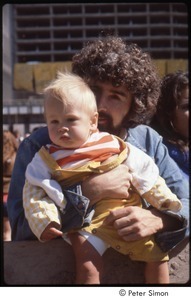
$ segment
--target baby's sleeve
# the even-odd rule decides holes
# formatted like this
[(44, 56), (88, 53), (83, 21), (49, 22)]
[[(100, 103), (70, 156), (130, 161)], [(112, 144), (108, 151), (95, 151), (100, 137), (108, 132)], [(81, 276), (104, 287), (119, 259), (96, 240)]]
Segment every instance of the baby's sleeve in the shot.
[(60, 227), (61, 229), (61, 221), (58, 209), (51, 199), (48, 197), (42, 188), (35, 186), (32, 185), (26, 180), (23, 191), (23, 205), (26, 219), (27, 219), (30, 227), (32, 231), (41, 242), (40, 238), (42, 233), (49, 224), (51, 222), (56, 222)]
[(149, 203), (154, 207), (160, 210), (171, 210), (175, 212), (179, 211), (181, 209), (182, 205), (177, 196), (173, 193), (171, 191), (166, 184), (164, 179), (159, 176), (159, 171), (157, 166), (152, 158), (142, 151), (134, 146), (128, 143), (129, 150), (129, 154), (126, 163), (129, 168), (132, 175), (132, 184), (140, 195)]
[(64, 209), (66, 205), (66, 201), (65, 201), (61, 186), (60, 185), (56, 180), (52, 179), (51, 178), (51, 174), (48, 167), (39, 154), (40, 153), (36, 153), (33, 159), (29, 165), (27, 167), (25, 175), (29, 183), (35, 186), (40, 187), (44, 190), (49, 197), (62, 209)]
[(153, 187), (157, 180), (159, 175), (159, 171), (157, 165), (155, 164), (153, 159), (141, 150), (134, 146), (128, 143), (128, 149), (129, 151), (127, 159), (125, 163), (128, 167), (132, 175), (132, 184), (136, 189), (140, 195), (142, 195)]
[(175, 194), (171, 192), (171, 191), (166, 184), (164, 179), (163, 178), (159, 176), (156, 183), (155, 184), (151, 189), (141, 196), (154, 207), (160, 210), (170, 210), (175, 212), (179, 211), (182, 207), (182, 205), (180, 201)]

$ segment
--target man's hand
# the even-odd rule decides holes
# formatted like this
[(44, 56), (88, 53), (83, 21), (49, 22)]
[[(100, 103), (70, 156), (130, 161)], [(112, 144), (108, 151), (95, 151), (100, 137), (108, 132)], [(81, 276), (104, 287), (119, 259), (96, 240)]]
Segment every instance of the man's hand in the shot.
[(59, 229), (59, 225), (55, 222), (51, 222), (45, 229), (42, 233), (40, 238), (41, 238), (42, 241), (48, 241), (54, 239), (58, 237), (60, 237), (64, 234), (59, 230), (57, 229)]
[[(164, 214), (154, 209), (148, 210), (138, 207), (133, 206), (129, 206), (124, 208), (113, 211), (111, 211), (109, 216), (105, 219), (104, 224), (112, 224), (116, 229), (118, 233), (124, 240), (129, 241), (133, 241), (138, 240), (156, 233), (156, 232), (161, 231), (166, 227), (170, 228), (172, 226), (171, 222), (173, 222), (171, 217)], [(166, 220), (168, 219), (170, 227), (168, 226)]]
[(110, 198), (128, 198), (129, 194), (128, 190), (130, 186), (130, 182), (132, 178), (132, 176), (129, 172), (129, 171), (128, 167), (122, 164), (112, 170), (102, 174), (90, 176), (82, 183), (82, 194), (88, 198), (91, 202), (91, 204), (93, 204), (101, 200), (101, 199)]

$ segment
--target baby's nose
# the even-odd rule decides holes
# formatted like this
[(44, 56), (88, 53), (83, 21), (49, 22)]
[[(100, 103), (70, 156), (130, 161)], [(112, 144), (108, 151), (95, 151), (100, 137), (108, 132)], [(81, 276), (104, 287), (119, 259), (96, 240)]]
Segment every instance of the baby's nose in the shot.
[(67, 127), (63, 126), (59, 128), (58, 131), (61, 132), (68, 132), (69, 129)]

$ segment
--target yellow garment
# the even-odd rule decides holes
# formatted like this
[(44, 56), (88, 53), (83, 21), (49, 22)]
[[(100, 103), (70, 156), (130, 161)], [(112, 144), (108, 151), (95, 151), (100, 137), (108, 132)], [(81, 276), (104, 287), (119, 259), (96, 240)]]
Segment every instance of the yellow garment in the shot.
[(141, 199), (139, 195), (134, 191), (132, 191), (129, 199), (124, 200), (120, 199), (106, 199), (102, 200), (96, 204), (94, 216), (90, 226), (81, 229), (82, 231), (86, 231), (95, 235), (99, 237), (105, 241), (109, 245), (114, 249), (121, 253), (129, 256), (132, 260), (149, 262), (150, 261), (163, 261), (168, 260), (168, 255), (161, 250), (154, 242), (154, 236), (147, 237), (143, 239), (136, 241), (128, 242), (123, 240), (118, 234), (113, 225), (106, 225), (102, 223), (109, 214), (111, 210), (114, 210), (128, 206), (137, 206), (141, 207)]
[(84, 165), (75, 169), (69, 168), (71, 169), (62, 169), (52, 157), (44, 147), (43, 147), (39, 150), (39, 154), (42, 159), (48, 166), (50, 170), (52, 175), (52, 179), (54, 179), (62, 184), (62, 187), (67, 187), (75, 184), (81, 181), (91, 174), (94, 173), (100, 174), (113, 169), (121, 164), (127, 157), (127, 148), (126, 144), (122, 141), (121, 148), (122, 146), (122, 150), (120, 154), (116, 156), (116, 155), (109, 159), (107, 163), (102, 163), (98, 161), (90, 161)]
[[(127, 242), (122, 239), (117, 233), (116, 229), (111, 225), (103, 225), (104, 219), (108, 216), (110, 211), (127, 206), (137, 206), (141, 207), (141, 197), (134, 188), (131, 193), (131, 197), (128, 199), (104, 199), (97, 203), (95, 207), (95, 214), (92, 221), (91, 225), (87, 227), (80, 229), (82, 230), (94, 234), (102, 239), (107, 243), (113, 248), (122, 254), (129, 255), (132, 260), (145, 261), (163, 261), (168, 260), (168, 255), (160, 250), (160, 249), (154, 242), (154, 236), (150, 237), (137, 241), (131, 242)], [(77, 169), (63, 170), (50, 155), (45, 148), (41, 148), (40, 153), (39, 153), (41, 157), (46, 163), (50, 169), (52, 174), (52, 178), (60, 182), (60, 183), (64, 188), (75, 183), (79, 182), (92, 173), (102, 173), (112, 169), (116, 167), (120, 164), (126, 159), (127, 153), (127, 147), (125, 143), (123, 143), (123, 149), (119, 155), (112, 160), (107, 163), (101, 165), (100, 162), (90, 162), (85, 165), (78, 168)]]
[[(163, 178), (158, 175), (157, 170), (153, 172), (154, 163), (152, 160), (152, 165), (148, 164), (148, 158), (151, 160), (148, 156), (143, 156), (143, 153), (137, 152), (136, 156), (132, 157), (132, 151), (136, 152), (134, 148), (131, 152), (128, 147), (120, 138), (116, 137), (118, 139), (120, 146), (120, 153), (111, 157), (107, 160), (103, 162), (95, 161), (90, 161), (86, 163), (82, 166), (74, 168), (66, 169), (61, 168), (55, 160), (43, 146), (39, 151), (39, 155), (49, 168), (51, 174), (51, 178), (60, 183), (62, 188), (66, 188), (72, 185), (74, 185), (82, 181), (89, 175), (94, 173), (98, 174), (106, 172), (116, 167), (122, 163), (126, 160), (125, 164), (129, 167), (130, 173), (133, 169), (132, 176), (132, 182), (133, 186), (137, 188), (137, 193), (143, 197), (149, 203), (154, 207), (160, 210), (171, 210), (176, 212), (181, 209), (182, 205), (181, 203), (175, 194), (173, 194), (166, 184)], [(137, 172), (132, 162), (135, 158), (140, 159), (146, 162), (144, 169), (141, 174)], [(149, 168), (151, 168), (153, 176), (149, 178)], [(144, 188), (148, 188), (148, 184), (144, 185), (149, 181), (150, 183), (149, 190)], [(137, 156), (141, 153), (141, 157)], [(126, 152), (129, 150), (129, 153)], [(129, 156), (127, 159), (127, 155)], [(131, 155), (131, 159), (129, 159)]]

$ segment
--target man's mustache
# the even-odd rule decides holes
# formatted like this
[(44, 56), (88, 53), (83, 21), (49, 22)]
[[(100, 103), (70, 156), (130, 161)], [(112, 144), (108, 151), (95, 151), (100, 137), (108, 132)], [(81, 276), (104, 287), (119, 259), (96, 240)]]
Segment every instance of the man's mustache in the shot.
[(111, 122), (112, 122), (112, 117), (108, 114), (104, 112), (99, 112), (99, 115), (98, 120), (99, 118), (102, 119), (100, 118), (106, 119)]
[[(104, 131), (106, 131), (112, 134), (119, 135), (120, 133), (121, 125), (117, 126), (114, 126), (114, 121), (112, 117), (112, 116), (107, 113), (103, 111), (97, 111), (99, 112), (98, 125), (99, 130)], [(101, 123), (102, 117), (106, 122)], [(99, 124), (99, 120), (100, 118), (100, 122)]]

